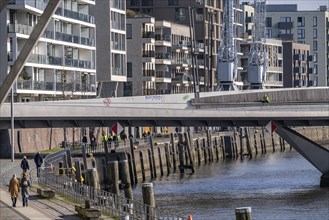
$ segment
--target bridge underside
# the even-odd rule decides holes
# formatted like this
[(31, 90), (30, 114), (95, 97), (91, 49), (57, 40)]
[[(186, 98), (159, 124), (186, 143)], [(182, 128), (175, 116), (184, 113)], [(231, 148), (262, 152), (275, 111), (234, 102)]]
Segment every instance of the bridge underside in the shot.
[[(155, 121), (154, 118), (146, 118), (142, 119), (138, 118), (129, 118), (125, 119), (121, 118), (112, 118), (108, 119), (104, 118), (99, 119), (95, 118), (88, 120), (84, 118), (73, 118), (70, 120), (65, 119), (35, 118), (23, 119), (15, 118), (15, 129), (30, 128), (51, 128), (74, 127), (110, 127), (118, 122), (124, 127), (152, 126), (183, 127), (235, 127), (246, 126), (251, 127), (264, 126), (271, 120), (278, 124), (285, 126), (329, 126), (329, 120), (326, 118), (314, 118), (313, 120), (301, 119), (283, 120), (270, 118), (236, 118), (232, 119), (226, 118), (220, 119), (207, 117), (209, 118), (180, 118), (176, 119), (170, 118), (159, 118)], [(0, 129), (11, 129), (11, 121), (8, 119), (0, 121)]]

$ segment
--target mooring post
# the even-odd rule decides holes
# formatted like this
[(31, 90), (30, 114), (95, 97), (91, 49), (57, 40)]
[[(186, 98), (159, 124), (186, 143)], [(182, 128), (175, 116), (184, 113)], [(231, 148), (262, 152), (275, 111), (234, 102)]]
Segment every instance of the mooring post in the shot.
[(146, 219), (148, 220), (155, 219), (155, 214), (154, 210), (155, 206), (155, 200), (153, 187), (153, 183), (143, 183), (142, 186), (142, 190), (143, 202), (146, 206)]
[(235, 210), (236, 220), (250, 220), (252, 219), (251, 214), (251, 207), (239, 207), (241, 208), (236, 208)]
[(132, 200), (133, 198), (132, 188), (130, 180), (130, 175), (129, 171), (128, 160), (120, 160), (119, 163), (119, 176), (123, 185), (124, 192), (125, 196), (127, 199)]
[(138, 183), (137, 174), (136, 167), (135, 152), (133, 141), (133, 138), (131, 137), (129, 138), (130, 144), (131, 157), (132, 163), (132, 167), (133, 165), (132, 169), (133, 167), (132, 177), (134, 181), (132, 184), (135, 185)]
[(185, 154), (184, 150), (185, 146), (183, 139), (183, 135), (182, 133), (178, 133), (178, 144), (179, 158), (180, 166), (179, 164), (180, 173), (184, 173), (185, 159)]
[(176, 162), (176, 155), (175, 140), (174, 135), (175, 134), (171, 133), (171, 151), (173, 163), (173, 171), (175, 174), (177, 165)]
[(109, 182), (109, 188), (110, 192), (116, 195), (119, 195), (119, 172), (118, 161), (109, 161), (108, 164)]
[(194, 165), (194, 159), (192, 155), (190, 141), (189, 137), (187, 133), (184, 133), (185, 138), (186, 142), (186, 146), (189, 158), (190, 166), (193, 174), (195, 172)]
[(196, 141), (196, 148), (197, 152), (198, 164), (199, 166), (201, 163), (201, 152), (199, 138), (197, 138)]
[(168, 143), (166, 143), (165, 146), (165, 153), (166, 161), (167, 175), (171, 174), (170, 173), (170, 156)]
[(157, 177), (157, 173), (156, 168), (157, 170), (155, 159), (154, 146), (152, 137), (150, 134), (150, 143), (151, 155), (153, 167), (153, 171), (154, 177), (155, 178)]

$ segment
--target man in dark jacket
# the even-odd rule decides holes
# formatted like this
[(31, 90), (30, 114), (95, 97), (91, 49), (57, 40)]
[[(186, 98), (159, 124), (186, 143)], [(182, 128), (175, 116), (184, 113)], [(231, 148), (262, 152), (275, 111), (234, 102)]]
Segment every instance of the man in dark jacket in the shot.
[(21, 162), (21, 167), (23, 170), (23, 172), (28, 172), (26, 171), (30, 169), (29, 166), (28, 162), (26, 158), (26, 156), (24, 156), (22, 161)]
[(37, 177), (41, 176), (40, 175), (40, 168), (43, 162), (43, 158), (41, 154), (40, 153), (39, 151), (35, 156), (34, 159), (36, 165), (37, 171)]

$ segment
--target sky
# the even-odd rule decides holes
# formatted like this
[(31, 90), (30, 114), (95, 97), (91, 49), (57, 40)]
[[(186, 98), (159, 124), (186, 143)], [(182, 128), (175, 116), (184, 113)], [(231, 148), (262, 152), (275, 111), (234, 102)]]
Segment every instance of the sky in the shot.
[[(298, 6), (298, 10), (316, 10), (318, 9), (320, 5), (326, 5), (328, 9), (329, 7), (329, 0), (267, 0), (267, 4), (297, 4)], [(249, 0), (249, 2), (254, 2), (253, 0)], [(240, 0), (240, 2), (244, 1), (245, 0)]]

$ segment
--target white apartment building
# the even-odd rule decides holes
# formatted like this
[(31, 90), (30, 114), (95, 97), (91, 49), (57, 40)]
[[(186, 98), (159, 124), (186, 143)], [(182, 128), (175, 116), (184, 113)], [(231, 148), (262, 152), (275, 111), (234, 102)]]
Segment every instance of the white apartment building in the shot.
[(96, 49), (97, 60), (96, 58), (97, 79), (100, 91), (99, 95), (103, 97), (114, 96), (122, 96), (123, 82), (127, 81), (126, 36), (126, 0), (109, 0), (107, 1), (96, 1), (96, 5), (92, 9), (91, 13), (95, 18), (97, 28), (96, 29), (96, 40), (97, 42)]
[[(32, 51), (21, 73), (13, 86), (16, 102), (22, 102), (66, 99), (70, 98), (74, 99), (88, 97), (94, 97), (96, 94), (95, 43), (95, 26), (94, 17), (90, 15), (90, 7), (96, 3), (92, 0), (86, 1), (65, 0), (61, 1), (55, 13), (51, 19), (43, 34)], [(0, 64), (0, 81), (2, 82), (17, 58), (24, 44), (28, 38), (47, 4), (47, 1), (39, 0), (10, 0), (6, 9), (1, 12), (0, 19), (1, 26), (0, 37), (0, 49), (1, 53)]]
[(127, 68), (128, 82), (125, 83), (124, 92), (126, 96), (164, 94), (191, 92), (193, 91), (193, 79), (191, 75), (191, 55), (189, 46), (190, 38), (189, 29), (187, 26), (176, 24), (166, 21), (155, 21), (156, 18), (141, 14), (134, 14), (132, 11), (133, 15), (127, 18), (127, 59), (128, 57)]
[(267, 19), (266, 23), (267, 27), (267, 36), (271, 38), (276, 38), (284, 40), (289, 40), (298, 43), (311, 45), (311, 53), (313, 56), (313, 79), (311, 83), (315, 86), (328, 86), (329, 84), (329, 43), (329, 12), (326, 6), (321, 6), (319, 10), (315, 11), (297, 11), (297, 5), (268, 5), (267, 10)]

